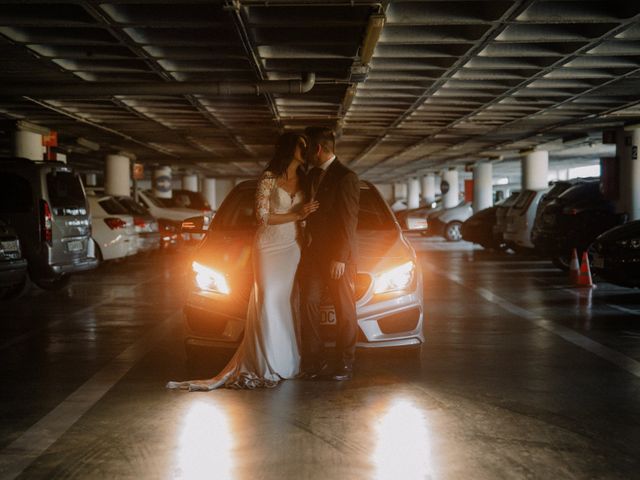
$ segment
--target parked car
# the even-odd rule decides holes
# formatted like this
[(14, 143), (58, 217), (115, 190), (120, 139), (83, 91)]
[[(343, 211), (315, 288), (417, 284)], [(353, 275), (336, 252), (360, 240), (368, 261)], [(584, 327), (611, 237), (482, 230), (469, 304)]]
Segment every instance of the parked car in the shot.
[(590, 252), (592, 257), (591, 266), (594, 273), (605, 280), (615, 284), (631, 287), (640, 287), (640, 221), (634, 221), (623, 225), (615, 227), (598, 236), (591, 247)]
[(496, 221), (496, 214), (499, 206), (497, 205), (482, 210), (474, 214), (462, 224), (461, 231), (462, 238), (466, 241), (478, 244), (487, 249), (501, 249), (504, 245), (503, 240), (497, 241), (493, 231)]
[(527, 190), (521, 191), (513, 205), (507, 212), (506, 219), (506, 227), (503, 237), (506, 245), (513, 249), (526, 250), (534, 250), (534, 245), (531, 239), (531, 233), (535, 219), (539, 202), (548, 190)]
[[(163, 199), (155, 197), (150, 191), (140, 191), (138, 194), (138, 201), (158, 220), (160, 231), (164, 237), (170, 236), (174, 234), (179, 235), (182, 221), (197, 216), (201, 216), (205, 217), (205, 223), (208, 228), (208, 223), (202, 210), (175, 206), (171, 199)], [(183, 240), (191, 240), (193, 235), (189, 234), (185, 234), (181, 236)], [(196, 235), (194, 239), (200, 240), (204, 235)]]
[(204, 216), (205, 220), (204, 224), (207, 229), (209, 224), (210, 224), (215, 212), (214, 211), (202, 193), (179, 189), (174, 189), (172, 192), (172, 198), (167, 202), (170, 206), (178, 208), (186, 208), (200, 211)]
[(575, 184), (546, 206), (540, 217), (539, 226), (533, 239), (536, 248), (539, 253), (552, 259), (553, 263), (561, 269), (567, 269), (572, 249), (575, 248), (579, 251), (585, 251), (597, 236), (614, 227), (623, 223), (626, 219), (625, 215), (616, 214), (613, 202), (605, 199), (600, 191), (598, 180)]
[(124, 207), (114, 197), (102, 195), (98, 196), (90, 195), (88, 199), (92, 220), (92, 235), (97, 248), (96, 255), (100, 261), (105, 261), (121, 259), (136, 254), (138, 250), (138, 240), (134, 224), (133, 218)]
[(152, 216), (148, 210), (143, 207), (132, 198), (124, 196), (118, 196), (114, 197), (126, 210), (129, 215), (133, 216), (134, 227), (137, 235), (137, 246), (139, 252), (149, 252), (157, 250), (161, 247), (161, 236), (159, 229), (158, 221)]
[[(357, 262), (358, 270), (355, 288), (357, 301), (356, 305), (359, 329), (358, 347), (420, 347), (423, 342), (423, 293), (421, 269), (414, 250), (404, 237), (390, 209), (373, 185), (361, 181), (359, 221), (357, 231), (359, 250)], [(253, 276), (250, 252), (257, 225), (254, 210), (256, 181), (245, 181), (235, 186), (219, 209), (204, 241), (199, 246), (193, 256), (193, 285), (184, 307), (185, 341), (188, 357), (199, 347), (236, 348), (242, 338), (250, 293), (253, 285)], [(327, 343), (334, 341), (336, 333), (335, 317), (329, 314), (323, 317), (322, 334)], [(324, 311), (331, 312), (333, 307), (325, 297)], [(392, 287), (382, 287), (391, 277)]]
[(427, 218), (427, 235), (432, 236), (442, 236), (448, 241), (454, 242), (462, 240), (461, 227), (464, 221), (471, 217), (473, 210), (470, 202), (464, 202), (454, 207), (437, 211), (431, 214)]
[(403, 231), (426, 233), (428, 225), (427, 224), (427, 216), (442, 209), (442, 200), (440, 199), (431, 204), (422, 206), (414, 209), (404, 210), (396, 213), (396, 217)]
[(506, 218), (508, 210), (514, 205), (521, 191), (513, 191), (506, 200), (497, 205), (496, 214), (496, 221), (493, 227), (493, 232), (494, 242), (501, 245), (505, 245), (504, 235), (506, 228)]
[(19, 239), (14, 229), (0, 219), (0, 299), (8, 299), (16, 296), (21, 293), (27, 280), (27, 261), (22, 256)]
[(0, 160), (0, 218), (13, 227), (18, 235), (23, 255), (27, 259), (29, 276), (34, 283), (42, 288), (53, 290), (66, 286), (72, 274), (92, 269), (97, 266), (97, 260), (91, 256), (91, 232), (85, 192), (79, 176), (68, 166), (60, 162), (39, 162), (23, 159), (12, 158)]

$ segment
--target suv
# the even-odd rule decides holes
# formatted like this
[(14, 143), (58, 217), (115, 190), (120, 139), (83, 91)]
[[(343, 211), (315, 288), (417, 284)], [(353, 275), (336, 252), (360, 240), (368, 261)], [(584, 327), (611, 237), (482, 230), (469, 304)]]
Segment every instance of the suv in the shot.
[(27, 262), (22, 257), (19, 240), (14, 230), (0, 219), (0, 299), (6, 299), (19, 295), (22, 291), (26, 281), (27, 273)]
[(536, 216), (539, 203), (548, 190), (524, 190), (520, 193), (512, 207), (507, 211), (506, 220), (506, 226), (504, 234), (505, 243), (514, 250), (529, 251), (535, 249), (531, 239), (531, 233)]
[(0, 160), (0, 217), (15, 229), (19, 238), (24, 255), (28, 262), (29, 276), (34, 283), (42, 288), (53, 290), (64, 287), (68, 282), (71, 274), (92, 269), (97, 266), (97, 260), (92, 254), (91, 229), (84, 188), (78, 175), (62, 162), (39, 162), (15, 158)]

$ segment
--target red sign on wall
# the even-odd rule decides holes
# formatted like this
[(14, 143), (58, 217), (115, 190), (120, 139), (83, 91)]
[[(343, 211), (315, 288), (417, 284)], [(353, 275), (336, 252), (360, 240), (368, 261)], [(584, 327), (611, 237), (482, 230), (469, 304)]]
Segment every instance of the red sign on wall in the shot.
[(57, 132), (53, 131), (50, 131), (48, 135), (42, 135), (42, 145), (46, 147), (54, 147), (58, 146), (58, 141)]
[(464, 187), (465, 191), (464, 192), (465, 202), (472, 202), (473, 200), (473, 191), (474, 181), (471, 179), (465, 179), (464, 183)]

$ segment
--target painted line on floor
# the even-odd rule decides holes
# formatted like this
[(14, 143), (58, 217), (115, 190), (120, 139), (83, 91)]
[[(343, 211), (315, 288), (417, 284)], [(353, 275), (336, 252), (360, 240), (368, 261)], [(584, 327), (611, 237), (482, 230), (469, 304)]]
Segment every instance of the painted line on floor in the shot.
[[(114, 294), (111, 294), (97, 303), (82, 308), (65, 316), (64, 318), (48, 323), (45, 326), (31, 330), (10, 339), (0, 344), (0, 352), (35, 336), (43, 331), (53, 327), (55, 327), (67, 322), (70, 317), (80, 316), (94, 309), (104, 305), (112, 301), (118, 297)], [(154, 281), (163, 276), (161, 273), (137, 284), (132, 284), (129, 288), (135, 289), (141, 286)]]
[(633, 309), (613, 304), (604, 304), (608, 307), (625, 313), (637, 316), (640, 315), (640, 311), (636, 309)]
[(550, 332), (579, 347), (603, 359), (640, 378), (640, 362), (601, 344), (571, 329), (547, 319), (537, 314), (508, 301), (487, 289), (480, 287), (475, 288), (467, 285), (459, 275), (441, 270), (429, 262), (423, 262), (427, 267), (435, 273), (439, 274), (464, 287), (475, 292), (489, 302), (495, 304), (514, 315), (526, 320), (539, 327)]
[(65, 399), (56, 407), (0, 452), (0, 479), (14, 479), (23, 473), (33, 461), (43, 454), (115, 385), (133, 368), (162, 337), (168, 334), (173, 324), (181, 318), (181, 310), (177, 310), (145, 334), (137, 341), (127, 348)]

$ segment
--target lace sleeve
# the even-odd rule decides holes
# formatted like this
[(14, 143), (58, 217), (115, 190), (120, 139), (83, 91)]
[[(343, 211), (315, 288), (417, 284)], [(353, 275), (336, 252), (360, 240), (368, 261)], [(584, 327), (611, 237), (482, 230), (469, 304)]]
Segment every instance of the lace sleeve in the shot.
[(260, 178), (257, 187), (255, 201), (255, 210), (257, 219), (260, 225), (266, 225), (268, 221), (270, 210), (270, 199), (272, 192), (276, 185), (276, 177), (270, 172), (265, 172)]

